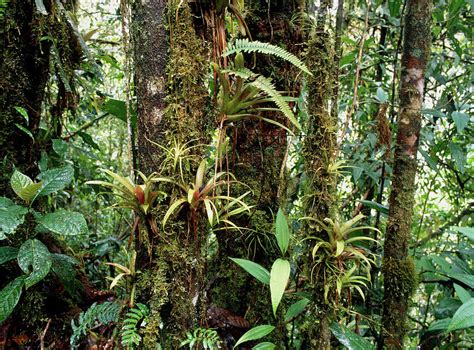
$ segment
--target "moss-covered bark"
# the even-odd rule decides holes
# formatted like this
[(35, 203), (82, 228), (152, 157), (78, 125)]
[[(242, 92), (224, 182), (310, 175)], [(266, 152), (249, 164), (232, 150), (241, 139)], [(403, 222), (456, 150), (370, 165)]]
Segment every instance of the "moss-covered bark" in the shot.
[[(334, 218), (334, 212), (336, 201), (336, 173), (334, 167), (337, 147), (336, 142), (337, 114), (330, 113), (330, 108), (337, 108), (330, 105), (334, 89), (334, 64), (333, 39), (326, 27), (327, 13), (330, 3), (326, 1), (322, 4), (318, 18), (318, 22), (308, 42), (307, 57), (306, 64), (314, 75), (307, 80), (308, 92), (307, 108), (308, 116), (308, 122), (306, 126), (306, 133), (303, 143), (304, 168), (306, 180), (303, 192), (305, 215), (323, 221), (326, 217)], [(331, 336), (329, 327), (333, 311), (331, 301), (327, 302), (324, 297), (324, 287), (327, 282), (326, 273), (323, 266), (312, 275), (313, 287), (313, 305), (310, 316), (303, 326), (305, 337), (306, 347), (313, 349), (329, 349)], [(323, 240), (327, 238), (326, 233), (306, 226), (304, 233), (306, 237), (322, 235)], [(304, 266), (308, 279), (310, 278), (313, 261), (312, 257), (308, 253)]]
[[(273, 230), (274, 215), (280, 206), (285, 204), (285, 190), (284, 177), (286, 169), (284, 163), (287, 150), (287, 132), (266, 122), (246, 121), (239, 123), (228, 130), (232, 146), (228, 156), (230, 168), (238, 180), (249, 186), (253, 192), (252, 199), (246, 197), (246, 202), (253, 207), (249, 216), (239, 219), (235, 224), (251, 230), (222, 232), (218, 233), (219, 252), (217, 257), (210, 265), (210, 273), (212, 281), (211, 301), (218, 306), (231, 310), (238, 315), (244, 316), (254, 325), (265, 323), (274, 323), (269, 294), (264, 293), (265, 287), (229, 260), (229, 256), (253, 260), (268, 268), (279, 255), (274, 243)], [(291, 25), (291, 20), (296, 17), (301, 8), (297, 2), (283, 0), (270, 2), (255, 0), (245, 4), (249, 14), (245, 18), (253, 39), (282, 47), (297, 55), (302, 52), (303, 33), (300, 27)], [(301, 80), (296, 78), (298, 72), (290, 65), (267, 55), (257, 55), (257, 65), (251, 69), (273, 79), (280, 90), (290, 91), (297, 96), (300, 89)], [(285, 123), (280, 113), (266, 114), (265, 116)], [(251, 61), (251, 56), (247, 54), (247, 63)], [(242, 194), (249, 188), (241, 188)], [(276, 338), (281, 336), (274, 332)]]
[[(18, 127), (17, 124), (29, 130), (34, 137), (38, 136), (43, 97), (49, 74), (49, 65), (50, 41), (41, 39), (48, 34), (47, 28), (48, 16), (37, 13), (35, 2), (22, 0), (10, 0), (7, 9), (0, 23), (0, 127), (0, 194), (10, 193), (8, 179), (14, 165), (29, 176), (36, 176), (38, 170), (36, 162), (39, 158), (39, 144)], [(30, 121), (25, 120), (14, 108), (18, 106), (27, 110)], [(45, 1), (45, 5), (49, 8), (49, 1)]]
[[(165, 147), (171, 147), (176, 142), (182, 144), (192, 141), (188, 146), (208, 143), (210, 134), (208, 128), (212, 121), (208, 93), (205, 82), (208, 72), (207, 45), (197, 34), (192, 12), (188, 4), (177, 1), (152, 0), (148, 1), (135, 1), (132, 10), (133, 20), (132, 27), (138, 120), (137, 126), (139, 170), (149, 173), (155, 171), (164, 176), (178, 177), (174, 170), (160, 167), (164, 155), (163, 150), (155, 146), (152, 141)], [(146, 327), (145, 348), (154, 348), (159, 341), (164, 348), (176, 348), (186, 332), (200, 325), (205, 314), (204, 281), (205, 256), (198, 247), (204, 247), (207, 234), (205, 219), (201, 220), (201, 213), (197, 213), (197, 241), (194, 240), (193, 223), (195, 222), (190, 209), (186, 206), (169, 223), (164, 230), (160, 229), (160, 237), (148, 237), (153, 245), (152, 256), (139, 259), (143, 273), (138, 282), (138, 299), (149, 305), (152, 314), (151, 321)], [(169, 190), (170, 202), (162, 203), (152, 212), (159, 225), (168, 208), (181, 194), (171, 186)], [(184, 169), (184, 179), (192, 184), (197, 163), (192, 163), (190, 169)], [(203, 147), (196, 147), (189, 153), (199, 160), (203, 157)]]
[(411, 232), (417, 164), (417, 155), (420, 133), (425, 69), (430, 56), (431, 32), (431, 15), (432, 3), (427, 0), (409, 0), (407, 4), (407, 13), (405, 19), (404, 48), (402, 59), (402, 70), (400, 92), (400, 106), (397, 121), (397, 135), (394, 170), (392, 181), (392, 190), (389, 201), (389, 216), (384, 247), (383, 271), (384, 279), (384, 290), (381, 349), (402, 349), (406, 328), (405, 324), (408, 307), (408, 303), (416, 285), (416, 271), (412, 262), (408, 256), (408, 248)]

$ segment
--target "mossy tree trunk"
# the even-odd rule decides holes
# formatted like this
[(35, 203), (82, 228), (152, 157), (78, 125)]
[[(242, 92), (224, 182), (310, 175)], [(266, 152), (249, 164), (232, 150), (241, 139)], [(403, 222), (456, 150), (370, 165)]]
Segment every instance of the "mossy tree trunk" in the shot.
[[(135, 84), (137, 99), (137, 118), (138, 170), (148, 173), (159, 172), (161, 176), (178, 177), (175, 170), (161, 167), (165, 155), (162, 149), (155, 146), (153, 142), (165, 147), (172, 147), (175, 142), (182, 145), (189, 142), (188, 146), (209, 143), (209, 127), (212, 123), (208, 93), (205, 82), (208, 74), (207, 45), (197, 33), (200, 28), (187, 2), (155, 0), (147, 1), (134, 1), (132, 9), (132, 36), (134, 47)], [(161, 225), (162, 219), (171, 204), (180, 196), (179, 189), (170, 186), (165, 188), (169, 195), (169, 202), (159, 204), (153, 213), (160, 231), (159, 236), (148, 238), (153, 247), (151, 255), (139, 260), (142, 274), (138, 281), (138, 299), (150, 306), (152, 317), (147, 327), (144, 342), (146, 348), (154, 348), (159, 341), (164, 348), (177, 348), (185, 333), (199, 326), (204, 317), (206, 305), (203, 282), (204, 278), (205, 256), (198, 247), (204, 247), (207, 234), (204, 217), (199, 213), (195, 219), (186, 205), (168, 223), (164, 229)], [(198, 163), (194, 162), (183, 174), (186, 182), (193, 183)], [(197, 160), (204, 158), (203, 147), (194, 147), (188, 155)], [(198, 221), (197, 242), (194, 238), (193, 220)], [(160, 332), (160, 323), (164, 326)]]
[(408, 309), (408, 303), (416, 285), (416, 271), (413, 263), (408, 254), (408, 246), (410, 241), (415, 189), (415, 179), (417, 168), (417, 155), (421, 126), (421, 111), (423, 99), (425, 70), (430, 56), (431, 32), (431, 16), (432, 2), (427, 0), (409, 0), (407, 4), (407, 12), (405, 19), (404, 48), (402, 58), (402, 70), (400, 92), (399, 96), (400, 104), (397, 122), (398, 128), (392, 182), (392, 189), (389, 201), (389, 213), (384, 250), (383, 268), (384, 284), (383, 316), (382, 321), (383, 328), (380, 348), (389, 349), (402, 349), (406, 328), (405, 322)]
[[(219, 248), (218, 257), (210, 264), (210, 270), (212, 286), (211, 301), (218, 306), (231, 310), (237, 315), (244, 316), (254, 325), (274, 322), (268, 289), (229, 260), (229, 257), (248, 259), (256, 262), (269, 269), (274, 260), (279, 256), (273, 236), (273, 225), (274, 217), (279, 207), (285, 204), (284, 178), (287, 147), (287, 132), (283, 129), (264, 122), (242, 121), (231, 128), (228, 133), (232, 147), (228, 154), (229, 168), (238, 180), (249, 186), (253, 192), (252, 198), (245, 198), (249, 205), (253, 205), (250, 215), (242, 218), (235, 222), (239, 226), (251, 230), (221, 232), (217, 233)], [(300, 3), (284, 0), (270, 2), (255, 0), (245, 5), (253, 10), (245, 19), (253, 39), (282, 47), (298, 56), (303, 48), (304, 34), (299, 26), (292, 26), (291, 21), (301, 10)], [(290, 65), (266, 55), (257, 55), (257, 65), (251, 69), (273, 79), (279, 90), (291, 91), (292, 95), (298, 96), (301, 80), (296, 78), (298, 74)], [(279, 112), (264, 116), (286, 124)], [(246, 55), (246, 62), (251, 68), (252, 55)], [(241, 193), (248, 191), (248, 188), (242, 188)]]
[[(307, 108), (308, 116), (308, 123), (306, 127), (306, 134), (303, 144), (304, 168), (307, 179), (304, 188), (304, 205), (305, 215), (322, 221), (327, 217), (334, 218), (334, 210), (336, 202), (336, 190), (337, 180), (336, 173), (330, 169), (335, 162), (337, 145), (336, 141), (337, 113), (331, 113), (331, 108), (338, 108), (330, 103), (334, 96), (334, 76), (335, 54), (333, 50), (333, 39), (327, 28), (328, 12), (332, 3), (328, 1), (322, 1), (318, 14), (318, 21), (309, 39), (306, 64), (314, 75), (307, 80), (308, 92)], [(313, 280), (313, 297), (311, 315), (303, 328), (305, 335), (306, 347), (313, 349), (330, 349), (331, 334), (329, 328), (333, 310), (331, 296), (327, 302), (324, 297), (325, 275), (324, 267), (317, 270), (312, 277), (313, 257), (308, 253), (304, 266), (307, 278)], [(325, 240), (327, 233), (306, 226), (305, 237), (320, 236)]]
[[(26, 132), (21, 130), (16, 124), (29, 130), (34, 137), (38, 137), (42, 105), (46, 85), (49, 75), (49, 55), (50, 41), (41, 39), (48, 34), (47, 26), (48, 16), (36, 11), (35, 1), (17, 0), (10, 0), (6, 12), (0, 20), (0, 112), (0, 171), (0, 194), (11, 194), (8, 179), (14, 166), (29, 176), (36, 176), (38, 171), (37, 163), (40, 153), (40, 146)], [(22, 107), (27, 111), (29, 118), (27, 122), (14, 107)], [(49, 7), (49, 1), (45, 1), (45, 6)]]

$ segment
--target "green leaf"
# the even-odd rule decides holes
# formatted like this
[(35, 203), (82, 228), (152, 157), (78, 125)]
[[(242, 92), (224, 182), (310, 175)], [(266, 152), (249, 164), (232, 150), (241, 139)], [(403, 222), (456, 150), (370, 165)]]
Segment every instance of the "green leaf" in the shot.
[(275, 315), (279, 304), (282, 298), (288, 282), (290, 274), (290, 265), (288, 261), (281, 259), (277, 259), (273, 264), (270, 274), (270, 287), (272, 306), (274, 315)]
[(242, 344), (242, 343), (254, 340), (257, 340), (262, 338), (269, 334), (273, 331), (275, 327), (271, 325), (261, 325), (253, 328), (248, 331), (244, 334), (242, 336), (236, 343), (232, 349), (236, 349), (238, 345)]
[(246, 52), (250, 53), (255, 52), (276, 56), (281, 58), (291, 63), (306, 73), (312, 76), (312, 74), (302, 61), (292, 54), (280, 47), (272, 45), (268, 43), (264, 43), (257, 41), (250, 41), (247, 39), (236, 39), (232, 45), (229, 45), (222, 55), (224, 57), (228, 56), (231, 54), (241, 52)]
[(36, 221), (50, 231), (54, 233), (67, 236), (71, 236), (84, 234), (88, 234), (88, 229), (86, 221), (83, 215), (77, 212), (68, 211), (63, 209), (61, 209), (53, 213), (48, 214)]
[(20, 130), (30, 137), (33, 141), (35, 141), (34, 137), (30, 130), (23, 126), (17, 123), (13, 124)]
[(25, 276), (19, 276), (15, 280), (11, 282), (0, 291), (0, 325), (9, 316), (14, 309), (18, 302), (20, 298), (25, 279)]
[(51, 169), (41, 173), (42, 186), (36, 195), (33, 199), (50, 194), (63, 189), (73, 180), (74, 171), (71, 166), (66, 166), (64, 167)]
[(388, 215), (389, 210), (388, 206), (385, 206), (379, 203), (373, 201), (365, 200), (359, 200), (359, 202), (361, 202), (365, 206), (371, 209), (373, 209), (380, 212), (382, 214), (386, 216)]
[(64, 158), (67, 152), (68, 146), (68, 145), (64, 140), (60, 139), (53, 139), (52, 142), (52, 146), (55, 153), (62, 159)]
[(81, 131), (77, 133), (78, 134), (86, 144), (97, 150), (100, 150), (100, 148), (98, 144), (94, 141), (91, 135)]
[(52, 261), (51, 255), (47, 247), (43, 243), (36, 239), (29, 239), (23, 243), (19, 250), (17, 260), (18, 260), (18, 264), (24, 273), (28, 275), (25, 280), (25, 285), (27, 289), (41, 280), (49, 273), (51, 267)]
[(456, 111), (451, 114), (451, 115), (454, 122), (457, 128), (459, 134), (460, 133), (461, 133), (468, 124), (470, 120), (470, 116), (468, 114)]
[(0, 240), (6, 239), (6, 236), (14, 232), (18, 226), (24, 222), (24, 217), (28, 211), (28, 209), (22, 206), (17, 205), (9, 199), (5, 197), (0, 197)]
[(303, 299), (298, 301), (291, 305), (288, 309), (285, 315), (285, 322), (288, 322), (295, 317), (302, 313), (308, 304), (310, 300), (305, 298)]
[(469, 274), (457, 273), (450, 272), (446, 274), (448, 275), (447, 276), (451, 278), (461, 282), (465, 284), (471, 288), (474, 289), (474, 275)]
[(235, 258), (230, 258), (230, 259), (241, 267), (247, 272), (261, 282), (267, 285), (271, 284), (270, 283), (270, 275), (269, 271), (260, 265), (251, 261), (243, 259)]
[(472, 227), (462, 227), (452, 226), (451, 229), (455, 230), (466, 236), (468, 238), (474, 241), (474, 228)]
[(452, 319), (446, 331), (449, 332), (456, 330), (468, 328), (474, 326), (474, 298), (470, 298), (467, 302), (463, 303), (463, 305), (457, 310)]
[(432, 323), (428, 329), (428, 331), (442, 331), (446, 330), (451, 322), (451, 318), (446, 318), (444, 319), (438, 320)]
[(457, 295), (462, 302), (464, 303), (468, 301), (471, 297), (470, 293), (465, 289), (459, 285), (454, 283), (453, 285)]
[(29, 185), (33, 184), (33, 180), (29, 177), (26, 175), (15, 169), (15, 170), (10, 179), (10, 184), (14, 192), (21, 198), (21, 190)]
[(339, 323), (333, 322), (330, 327), (332, 334), (338, 339), (340, 343), (350, 350), (375, 350), (375, 346), (363, 337), (351, 331), (344, 326), (337, 324)]
[(458, 144), (450, 143), (449, 148), (451, 152), (452, 157), (458, 169), (463, 173), (464, 173), (464, 166), (466, 162), (466, 156), (463, 151), (461, 147)]
[(29, 118), (27, 110), (25, 108), (18, 106), (16, 106), (14, 107), (17, 112), (27, 121), (28, 124), (29, 122)]
[(256, 345), (251, 349), (254, 350), (272, 350), (276, 348), (276, 345), (270, 342), (263, 342)]
[(276, 222), (276, 237), (279, 248), (283, 255), (285, 254), (287, 250), (289, 245), (290, 233), (287, 220), (283, 212), (280, 208), (277, 213)]
[(17, 258), (18, 253), (18, 249), (13, 247), (7, 246), (2, 246), (4, 247), (0, 247), (0, 265)]

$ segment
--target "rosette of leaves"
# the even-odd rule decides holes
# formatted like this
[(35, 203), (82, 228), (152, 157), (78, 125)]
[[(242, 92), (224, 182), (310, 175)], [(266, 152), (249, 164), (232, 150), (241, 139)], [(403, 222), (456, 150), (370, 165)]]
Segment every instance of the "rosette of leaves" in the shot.
[(118, 201), (111, 207), (116, 208), (124, 208), (131, 209), (136, 215), (134, 224), (131, 232), (129, 244), (131, 244), (136, 228), (140, 232), (144, 224), (155, 235), (159, 234), (155, 221), (150, 214), (151, 209), (160, 192), (152, 189), (156, 182), (162, 181), (174, 183), (173, 179), (163, 178), (159, 178), (155, 172), (147, 176), (139, 171), (137, 173), (143, 184), (137, 184), (129, 177), (123, 177), (107, 169), (101, 171), (112, 178), (112, 182), (96, 180), (86, 182), (86, 184), (93, 185), (98, 185), (110, 189), (113, 195), (117, 197)]
[[(326, 239), (319, 237), (311, 237), (306, 239), (316, 241), (312, 249), (313, 266), (311, 270), (311, 279), (316, 272), (323, 268), (325, 278), (324, 285), (325, 299), (327, 302), (329, 293), (334, 287), (336, 292), (336, 303), (339, 299), (343, 289), (349, 289), (353, 288), (357, 290), (363, 299), (366, 299), (361, 286), (367, 287), (367, 283), (370, 283), (370, 272), (371, 265), (375, 264), (375, 255), (365, 248), (356, 244), (365, 241), (371, 241), (377, 243), (373, 238), (365, 236), (358, 236), (350, 237), (350, 234), (362, 230), (371, 230), (381, 232), (377, 229), (370, 226), (355, 226), (365, 215), (359, 214), (350, 220), (340, 223), (329, 218), (324, 219), (324, 222), (314, 218), (308, 217), (301, 218), (315, 222), (327, 235)], [(357, 273), (358, 269), (363, 269), (366, 273), (366, 277)]]
[(234, 197), (223, 194), (222, 188), (227, 188), (233, 183), (238, 183), (230, 172), (219, 172), (209, 178), (207, 182), (205, 181), (206, 171), (206, 160), (203, 160), (197, 170), (194, 183), (187, 185), (177, 184), (182, 194), (182, 196), (173, 201), (164, 216), (163, 221), (164, 228), (171, 215), (186, 205), (190, 208), (192, 225), (194, 229), (197, 230), (197, 213), (201, 210), (205, 210), (209, 225), (218, 230), (218, 224), (223, 223), (227, 225), (227, 228), (240, 229), (229, 219), (233, 216), (239, 215), (244, 212), (250, 212), (250, 207), (242, 200), (251, 192), (247, 192), (238, 197)]

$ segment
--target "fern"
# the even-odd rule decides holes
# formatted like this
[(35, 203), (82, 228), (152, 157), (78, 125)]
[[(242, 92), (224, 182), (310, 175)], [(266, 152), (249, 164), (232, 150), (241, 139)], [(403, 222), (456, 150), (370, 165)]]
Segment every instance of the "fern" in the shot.
[(212, 329), (198, 328), (191, 332), (187, 332), (185, 341), (184, 339), (180, 344), (180, 347), (187, 345), (189, 349), (202, 349), (200, 348), (212, 350), (220, 348), (221, 342), (220, 338), (216, 330)]
[(255, 52), (264, 54), (273, 55), (283, 59), (289, 62), (301, 70), (310, 75), (312, 74), (303, 62), (294, 55), (280, 47), (272, 45), (268, 43), (264, 43), (257, 41), (250, 41), (247, 39), (238, 39), (224, 51), (222, 55), (224, 57), (228, 56), (234, 53), (243, 52), (251, 53)]
[(149, 310), (147, 306), (138, 302), (135, 307), (130, 309), (125, 318), (121, 332), (121, 342), (123, 346), (131, 350), (135, 349), (135, 347), (138, 347), (142, 339), (141, 335), (139, 334), (139, 330), (146, 325), (148, 316), (149, 314)]
[(80, 341), (82, 337), (86, 335), (91, 330), (99, 326), (117, 322), (120, 312), (120, 305), (114, 302), (104, 302), (99, 304), (95, 303), (90, 306), (88, 310), (80, 314), (76, 324), (75, 320), (71, 320), (72, 334), (70, 340), (71, 348), (75, 348)]
[[(299, 123), (296, 119), (288, 104), (285, 100), (285, 97), (278, 92), (273, 84), (270, 79), (263, 76), (257, 74), (246, 68), (242, 68), (234, 70), (224, 70), (223, 72), (237, 76), (245, 80), (249, 80), (248, 84), (258, 89), (264, 93), (269, 96), (270, 100), (275, 103), (278, 107), (279, 111), (283, 113), (287, 117), (289, 121), (293, 124), (299, 129), (301, 129), (301, 125)], [(265, 121), (270, 122), (277, 123), (273, 121), (265, 118)], [(278, 125), (283, 126), (279, 122)], [(258, 108), (255, 110), (259, 110)]]

